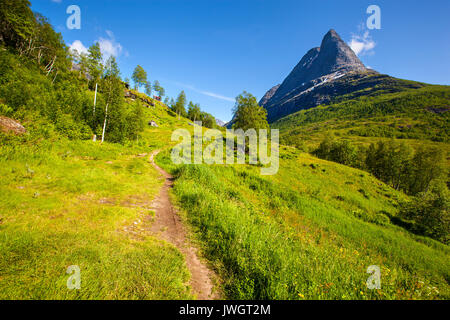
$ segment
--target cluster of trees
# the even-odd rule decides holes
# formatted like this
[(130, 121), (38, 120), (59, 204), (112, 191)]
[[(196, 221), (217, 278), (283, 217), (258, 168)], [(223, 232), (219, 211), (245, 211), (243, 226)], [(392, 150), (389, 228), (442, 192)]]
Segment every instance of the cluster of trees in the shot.
[(446, 170), (442, 149), (419, 147), (416, 152), (404, 143), (399, 143), (394, 140), (386, 141), (380, 141), (372, 144), (367, 148), (361, 146), (356, 147), (346, 140), (337, 141), (327, 136), (313, 153), (320, 158), (365, 170), (373, 174), (374, 176), (397, 190), (401, 190), (413, 197), (414, 201), (402, 205), (400, 217), (414, 222), (408, 228), (417, 233), (428, 236), (444, 242), (448, 242), (448, 235), (450, 231), (449, 198), (446, 182)]
[(55, 78), (59, 72), (64, 71), (70, 66), (70, 61), (66, 60), (67, 54), (67, 49), (60, 34), (54, 32), (53, 28), (45, 17), (37, 13), (32, 13), (29, 0), (2, 0), (0, 3), (0, 45), (14, 49), (19, 56), (27, 57), (35, 62), (42, 70), (46, 76)]
[[(380, 92), (377, 88), (377, 95), (372, 93), (368, 96), (357, 97), (353, 96), (344, 96), (328, 105), (300, 111), (278, 120), (274, 125), (286, 133), (286, 140), (290, 140), (289, 136), (302, 134), (308, 135), (312, 125), (327, 122), (332, 122), (338, 119), (340, 128), (349, 128), (348, 134), (353, 135), (372, 137), (386, 137), (400, 139), (424, 139), (441, 142), (450, 142), (450, 137), (448, 128), (450, 123), (450, 114), (449, 110), (450, 90), (448, 86), (426, 86), (420, 89), (409, 89), (405, 87), (403, 91), (395, 92), (386, 89)], [(395, 81), (405, 81), (396, 79)], [(398, 124), (396, 118), (400, 120)]]
[[(256, 97), (249, 93), (244, 91), (243, 93), (236, 97), (236, 103), (233, 110), (234, 115), (233, 120), (233, 128), (246, 130), (251, 129), (259, 130), (260, 129), (269, 129), (269, 125), (267, 121), (267, 112), (264, 108), (259, 106)], [(202, 111), (200, 105), (191, 101), (187, 103), (186, 93), (183, 90), (178, 96), (176, 100), (167, 98), (165, 102), (173, 112), (177, 114), (178, 117), (185, 117), (193, 121), (201, 121), (203, 126), (209, 128), (213, 128), (217, 127), (216, 120), (212, 115), (206, 112)]]
[(245, 91), (243, 93), (236, 97), (236, 102), (235, 106), (233, 110), (234, 115), (233, 118), (233, 129), (241, 129), (245, 131), (249, 129), (253, 129), (257, 130), (262, 129), (269, 129), (267, 118), (267, 113), (266, 109), (258, 105), (256, 97), (249, 93)]
[[(148, 80), (147, 72), (146, 72), (142, 66), (138, 65), (134, 70), (132, 75), (132, 79), (134, 83), (134, 87), (136, 91), (137, 90), (141, 87), (145, 87), (145, 92), (150, 98), (152, 94), (152, 90), (153, 90), (159, 94), (157, 95), (161, 98), (165, 96), (165, 90), (160, 84), (158, 80), (155, 80), (153, 85), (152, 85), (150, 80)], [(128, 78), (125, 82), (129, 83), (129, 82)]]
[(442, 178), (445, 171), (444, 160), (444, 156), (442, 150), (435, 148), (427, 148), (421, 147), (414, 153), (410, 147), (403, 143), (395, 143), (393, 140), (386, 143), (380, 142), (376, 145), (374, 144), (370, 145), (366, 153), (366, 157), (365, 164), (368, 171), (381, 180), (386, 182), (398, 190), (402, 190), (411, 195), (416, 195), (429, 189), (433, 181)]
[(415, 152), (408, 146), (404, 143), (399, 143), (394, 140), (374, 142), (368, 148), (361, 146), (357, 147), (346, 140), (335, 140), (331, 137), (327, 136), (313, 153), (320, 158), (332, 161), (371, 172), (375, 177), (391, 186), (397, 190), (401, 190), (410, 195), (416, 195), (421, 192), (428, 190), (432, 182), (437, 179), (441, 179), (445, 171), (445, 167), (443, 162), (444, 156), (441, 150), (436, 148), (427, 148), (421, 147)]
[(413, 221), (407, 226), (412, 232), (430, 237), (440, 241), (446, 244), (450, 244), (450, 196), (447, 188), (441, 184), (433, 184), (429, 190), (420, 194), (411, 201), (406, 203), (402, 204), (400, 212), (400, 217), (408, 221)]
[[(136, 139), (144, 127), (142, 106), (137, 102), (133, 105), (129, 105), (125, 102), (120, 72), (115, 57), (111, 56), (107, 60), (103, 56), (98, 43), (91, 46), (86, 54), (74, 53), (65, 45), (60, 34), (56, 33), (44, 17), (31, 11), (29, 0), (1, 0), (0, 5), (0, 85), (0, 103), (7, 107), (2, 107), (2, 111), (8, 109), (8, 114), (19, 119), (37, 115), (48, 120), (62, 134), (74, 139), (88, 139), (94, 134), (101, 135), (103, 139), (113, 142), (123, 142)], [(78, 71), (72, 69), (74, 65), (78, 66)]]
[(358, 168), (362, 169), (365, 157), (363, 157), (364, 151), (362, 147), (358, 148), (351, 144), (349, 141), (345, 140), (335, 141), (331, 136), (327, 136), (321, 143), (317, 149), (313, 151), (313, 154), (319, 158)]
[[(172, 111), (177, 114), (178, 117), (184, 117), (189, 119), (194, 122), (197, 121), (201, 121), (203, 126), (209, 128), (216, 128), (216, 123), (215, 118), (210, 114), (206, 112), (202, 111), (200, 105), (191, 101), (187, 103), (186, 95), (184, 91), (181, 91), (176, 100), (172, 99), (165, 101), (169, 106)], [(186, 111), (186, 104), (188, 108)]]

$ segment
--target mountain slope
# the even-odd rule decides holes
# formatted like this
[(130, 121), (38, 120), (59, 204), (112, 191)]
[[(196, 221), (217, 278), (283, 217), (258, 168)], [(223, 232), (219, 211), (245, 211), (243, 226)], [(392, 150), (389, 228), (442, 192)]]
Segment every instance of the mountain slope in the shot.
[[(173, 199), (179, 207), (181, 219), (190, 223), (193, 238), (220, 277), (218, 285), (224, 288), (225, 299), (449, 299), (449, 246), (425, 237), (415, 235), (398, 224), (400, 203), (411, 198), (363, 171), (313, 157), (286, 146), (280, 146), (280, 170), (276, 176), (260, 176), (260, 165), (177, 165), (171, 159), (172, 133), (177, 129), (186, 129), (192, 138), (194, 129), (189, 120), (178, 116), (164, 104), (134, 91), (125, 91), (121, 82), (114, 81), (116, 103), (109, 105), (107, 95), (99, 91), (95, 115), (92, 108), (94, 93), (82, 74), (69, 71), (68, 64), (59, 64), (60, 72), (48, 77), (32, 58), (19, 55), (13, 48), (3, 49), (0, 34), (0, 114), (18, 120), (26, 130), (16, 130), (18, 135), (0, 132), (0, 299), (192, 299), (184, 250), (163, 241), (151, 231), (166, 231), (158, 219), (158, 193), (164, 181), (149, 161), (149, 154), (164, 148), (155, 161), (174, 175)], [(448, 115), (448, 90), (397, 80), (362, 69), (331, 32), (329, 41), (337, 50), (326, 70), (310, 66), (314, 77), (342, 72), (348, 74), (333, 81), (343, 95), (328, 97), (336, 104), (302, 111), (280, 120), (280, 127), (287, 132), (294, 126), (313, 130), (318, 123), (328, 129), (332, 118), (352, 122), (371, 115), (385, 119), (394, 106), (395, 116), (404, 109), (407, 116), (424, 105), (425, 98), (430, 107), (425, 111), (444, 117)], [(371, 291), (366, 285), (369, 265), (381, 266), (383, 288)], [(66, 269), (71, 266), (81, 267), (81, 290), (68, 290)], [(108, 119), (105, 143), (91, 141), (91, 134), (100, 132), (104, 119)], [(326, 50), (312, 50), (313, 59), (324, 59)], [(266, 96), (267, 101), (274, 97), (280, 86)], [(166, 186), (172, 183), (171, 177), (167, 177)], [(313, 92), (322, 86), (312, 85)]]
[[(174, 193), (193, 228), (206, 256), (223, 278), (226, 297), (232, 299), (434, 299), (448, 298), (448, 247), (427, 238), (416, 236), (389, 221), (397, 215), (399, 203), (409, 197), (377, 180), (368, 173), (331, 162), (321, 160), (288, 147), (281, 146), (280, 172), (273, 176), (260, 176), (257, 166), (243, 165), (184, 165), (173, 167), (170, 161), (170, 151), (160, 154), (158, 162), (176, 175)], [(382, 271), (383, 290), (368, 290), (366, 286), (367, 276), (366, 270), (369, 265), (379, 265)]]
[[(268, 110), (269, 123), (283, 116), (298, 110), (294, 110), (296, 105), (302, 105), (301, 96), (312, 91), (317, 87), (332, 80), (337, 79), (349, 73), (364, 73), (368, 70), (351, 49), (339, 36), (332, 28), (324, 37), (320, 47), (313, 48), (306, 53), (297, 65), (279, 87), (273, 87), (259, 103)], [(309, 107), (315, 104), (310, 104), (301, 108)]]
[[(450, 139), (448, 128), (450, 127), (450, 86), (426, 86), (388, 77), (396, 82), (383, 81), (374, 87), (366, 88), (343, 95), (330, 104), (299, 111), (282, 118), (271, 124), (272, 128), (280, 129), (282, 143), (299, 146), (306, 145), (316, 146), (324, 137), (328, 133), (334, 133), (339, 136), (360, 142), (369, 143), (381, 138), (416, 139), (408, 143), (413, 145), (428, 144), (432, 141), (441, 143), (441, 147), (447, 154), (450, 150), (448, 143)], [(382, 79), (382, 75), (375, 76)], [(372, 81), (368, 77), (367, 82)]]
[(407, 90), (423, 88), (430, 85), (422, 83), (394, 78), (366, 68), (353, 52), (334, 30), (330, 30), (323, 39), (321, 47), (311, 49), (301, 60), (281, 85), (270, 89), (260, 101), (260, 105), (267, 109), (269, 123), (273, 123), (282, 118), (294, 113), (321, 105), (329, 105), (365, 96), (369, 98), (385, 94), (390, 94)]
[(449, 125), (450, 87), (431, 85), (419, 82), (399, 79), (366, 68), (334, 30), (330, 30), (325, 36), (320, 47), (310, 49), (281, 85), (273, 87), (265, 94), (259, 103), (268, 110), (268, 120), (272, 128), (280, 129), (283, 143), (299, 146), (305, 143), (315, 145), (329, 131), (358, 140), (363, 137), (414, 139), (441, 142), (449, 142), (448, 129)]

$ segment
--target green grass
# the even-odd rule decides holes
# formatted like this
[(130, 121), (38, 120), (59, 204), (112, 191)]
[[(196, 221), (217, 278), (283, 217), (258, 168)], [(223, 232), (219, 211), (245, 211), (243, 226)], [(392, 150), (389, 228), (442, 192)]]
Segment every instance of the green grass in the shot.
[(307, 151), (317, 146), (327, 133), (331, 133), (358, 142), (370, 143), (382, 139), (388, 139), (392, 138), (401, 139), (409, 144), (412, 140), (412, 145), (423, 144), (433, 144), (442, 148), (449, 152), (448, 141), (450, 91), (449, 86), (427, 86), (416, 89), (409, 89), (398, 92), (380, 92), (374, 89), (375, 94), (367, 96), (341, 96), (339, 100), (328, 105), (300, 111), (280, 119), (270, 126), (279, 129), (282, 143), (299, 147)]
[[(236, 299), (449, 299), (449, 248), (433, 240), (413, 235), (379, 217), (396, 214), (398, 201), (406, 197), (361, 171), (314, 158), (306, 154), (300, 154), (290, 148), (283, 148), (279, 174), (269, 177), (261, 177), (257, 166), (225, 166), (187, 165), (181, 167), (167, 166), (169, 153), (162, 154), (157, 158), (158, 163), (177, 175), (174, 193), (203, 246), (203, 250), (223, 279), (223, 288), (227, 298)], [(382, 272), (382, 290), (372, 290), (366, 288), (367, 268), (371, 265), (380, 265)]]
[[(160, 128), (146, 129), (140, 140), (126, 146), (106, 143), (102, 144), (86, 141), (70, 141), (50, 133), (48, 138), (42, 139), (42, 125), (35, 131), (36, 123), (24, 123), (30, 132), (22, 137), (0, 136), (0, 262), (0, 299), (182, 299), (193, 298), (188, 282), (190, 276), (181, 253), (173, 246), (150, 235), (146, 218), (153, 215), (151, 203), (164, 181), (143, 154), (170, 143), (170, 132), (175, 127), (187, 126), (187, 120), (174, 118), (162, 104), (157, 103), (153, 109), (146, 111), (146, 116), (159, 122)], [(78, 265), (81, 270), (81, 290), (68, 290), (66, 284), (69, 277), (65, 270), (71, 265)]]
[[(173, 196), (202, 251), (219, 275), (224, 297), (234, 299), (449, 299), (449, 251), (447, 246), (427, 238), (414, 235), (391, 223), (389, 219), (396, 216), (399, 203), (408, 197), (392, 189), (365, 172), (315, 158), (294, 148), (281, 146), (279, 173), (273, 176), (261, 176), (259, 166), (195, 165), (175, 166), (170, 159), (171, 133), (177, 128), (193, 129), (186, 119), (178, 119), (161, 103), (155, 101), (155, 106), (144, 110), (146, 119), (157, 121), (158, 128), (147, 127), (137, 140), (124, 145), (66, 140), (46, 131), (44, 123), (31, 121), (23, 123), (31, 133), (22, 137), (0, 135), (0, 255), (0, 299), (183, 299), (193, 297), (188, 285), (189, 275), (182, 255), (176, 248), (151, 236), (147, 231), (148, 222), (144, 218), (153, 215), (151, 204), (163, 181), (144, 155), (155, 149), (165, 149), (157, 158), (158, 163), (176, 176)], [(366, 288), (367, 267), (378, 264), (381, 268), (382, 290), (370, 290)], [(81, 269), (81, 290), (68, 290), (66, 268), (77, 264)], [(373, 138), (354, 136), (363, 145)], [(424, 143), (421, 139), (409, 143)], [(433, 142), (445, 147), (445, 143)]]

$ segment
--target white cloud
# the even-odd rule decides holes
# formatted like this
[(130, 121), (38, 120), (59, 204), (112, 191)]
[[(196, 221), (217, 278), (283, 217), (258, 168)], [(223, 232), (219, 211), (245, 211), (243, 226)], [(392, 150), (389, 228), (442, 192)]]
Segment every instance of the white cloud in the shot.
[(232, 102), (233, 102), (237, 101), (233, 98), (228, 97), (218, 94), (206, 91), (199, 91), (199, 93), (209, 96), (219, 99)]
[(80, 40), (75, 40), (70, 46), (70, 50), (72, 51), (76, 51), (80, 54), (87, 54), (88, 52), (88, 50), (83, 44)]
[(357, 55), (362, 55), (369, 54), (373, 53), (373, 49), (375, 48), (376, 44), (371, 37), (368, 30), (362, 36), (354, 34), (353, 33), (351, 41), (348, 44), (355, 53)]
[(120, 43), (116, 42), (115, 37), (112, 31), (108, 30), (106, 30), (107, 38), (100, 37), (97, 41), (99, 43), (100, 47), (105, 59), (107, 59), (111, 56), (113, 56), (117, 57), (122, 53), (123, 49), (122, 45)]
[[(93, 43), (98, 42), (105, 61), (111, 56), (119, 57), (124, 51), (125, 56), (129, 56), (129, 53), (123, 49), (122, 45), (116, 41), (113, 32), (109, 30), (106, 31), (107, 38), (101, 37)], [(84, 54), (88, 54), (88, 48), (84, 46), (80, 40), (75, 40), (70, 46), (71, 52), (76, 50), (79, 54), (83, 53)]]
[(235, 99), (233, 98), (228, 97), (215, 93), (198, 89), (193, 86), (190, 85), (177, 82), (175, 83), (180, 86), (181, 86), (201, 94), (212, 97), (218, 99), (233, 102), (235, 102)]
[(51, 0), (52, 2), (56, 3), (60, 3), (63, 1), (61, 0)]

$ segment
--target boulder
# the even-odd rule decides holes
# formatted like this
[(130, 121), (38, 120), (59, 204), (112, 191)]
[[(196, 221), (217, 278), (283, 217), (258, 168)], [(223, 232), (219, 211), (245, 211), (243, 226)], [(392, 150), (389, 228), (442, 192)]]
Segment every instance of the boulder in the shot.
[(0, 116), (0, 131), (8, 133), (12, 132), (13, 133), (17, 135), (23, 134), (27, 132), (25, 128), (19, 123), (12, 119), (6, 117)]
[(133, 100), (137, 98), (137, 96), (130, 91), (129, 90), (125, 90), (124, 95), (125, 98), (131, 98)]
[(152, 121), (149, 122), (148, 125), (154, 127), (158, 127), (157, 123), (156, 122), (152, 120)]

